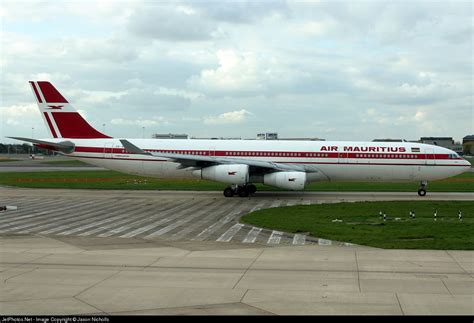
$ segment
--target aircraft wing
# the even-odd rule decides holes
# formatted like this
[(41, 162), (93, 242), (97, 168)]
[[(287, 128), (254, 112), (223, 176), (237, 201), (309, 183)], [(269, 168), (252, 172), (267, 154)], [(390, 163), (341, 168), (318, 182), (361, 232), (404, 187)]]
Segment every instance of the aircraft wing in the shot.
[(57, 143), (46, 141), (28, 138), (22, 137), (6, 137), (8, 138), (23, 141), (30, 142), (34, 144), (38, 145), (42, 148), (59, 151), (68, 154), (73, 152), (75, 147), (75, 144), (70, 141), (64, 141)]
[(154, 152), (147, 152), (126, 140), (120, 140), (120, 141), (125, 149), (130, 153), (165, 158), (181, 164), (179, 168), (196, 167), (200, 168), (220, 164), (243, 164), (258, 168), (260, 168), (277, 171), (288, 171), (311, 172), (320, 172), (320, 170), (313, 166), (307, 165), (301, 165), (278, 163), (263, 161), (241, 158), (221, 157), (181, 154)]

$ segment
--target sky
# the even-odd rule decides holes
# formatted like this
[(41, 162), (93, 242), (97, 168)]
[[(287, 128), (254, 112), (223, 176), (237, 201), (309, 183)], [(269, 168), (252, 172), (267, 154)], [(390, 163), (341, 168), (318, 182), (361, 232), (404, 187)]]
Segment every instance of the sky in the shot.
[(261, 132), (278, 132), (280, 137), (317, 137), (329, 140), (371, 140), (377, 138), (393, 138), (416, 140), (423, 136), (447, 136), (459, 141), (465, 136), (474, 133), (473, 78), (474, 9), (472, 1), (421, 1), (417, 0), (377, 1), (362, 0), (344, 1), (212, 1), (91, 1), (48, 1), (0, 0), (0, 142), (14, 142), (5, 136), (45, 138), (49, 137), (29, 86), (28, 80), (49, 80), (93, 126), (113, 137), (130, 138), (150, 137), (154, 133), (184, 133), (197, 137), (231, 137), (254, 138)]

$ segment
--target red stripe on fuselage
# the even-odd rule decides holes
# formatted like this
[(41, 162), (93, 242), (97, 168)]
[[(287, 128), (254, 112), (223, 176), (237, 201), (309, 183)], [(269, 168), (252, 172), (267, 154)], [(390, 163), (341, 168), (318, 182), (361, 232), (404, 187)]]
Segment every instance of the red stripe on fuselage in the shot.
[[(270, 162), (289, 164), (300, 164), (323, 165), (343, 165), (366, 166), (415, 166), (438, 167), (466, 167), (465, 165), (449, 164), (430, 164), (418, 163), (414, 164), (400, 163), (352, 163), (346, 162), (342, 163), (336, 162), (305, 162), (283, 161), (272, 161)], [(96, 159), (109, 160), (119, 160), (134, 161), (157, 162), (170, 162), (169, 160), (163, 159), (154, 159), (134, 158), (114, 157), (92, 156), (84, 156), (79, 155), (73, 157), (76, 158)]]
[(54, 138), (57, 138), (58, 137), (55, 130), (49, 117), (47, 112), (43, 112), (48, 125), (51, 131)]
[[(273, 158), (277, 157), (306, 159), (310, 158), (315, 159), (376, 159), (385, 160), (389, 159), (408, 160), (454, 160), (447, 154), (424, 154), (402, 153), (396, 154), (392, 153), (380, 154), (348, 153), (307, 152), (292, 152), (270, 151), (231, 151), (189, 150), (170, 150), (166, 149), (162, 150), (150, 149), (146, 149), (145, 152), (151, 152), (175, 154), (181, 154), (193, 156), (201, 156), (234, 157), (268, 158)], [(104, 147), (76, 147), (75, 152), (94, 153), (104, 153)], [(106, 147), (107, 153), (118, 154), (123, 154), (128, 153), (122, 148), (112, 148)], [(462, 158), (453, 158), (459, 160)]]

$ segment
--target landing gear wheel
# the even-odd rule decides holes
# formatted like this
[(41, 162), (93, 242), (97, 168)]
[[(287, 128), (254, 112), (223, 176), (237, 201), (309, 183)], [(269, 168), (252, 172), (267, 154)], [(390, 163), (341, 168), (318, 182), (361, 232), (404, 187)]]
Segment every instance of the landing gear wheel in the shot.
[(248, 190), (250, 194), (254, 194), (257, 190), (257, 187), (255, 185), (251, 184), (247, 186)]
[(418, 195), (423, 197), (424, 196), (426, 195), (426, 190), (422, 188), (418, 190)]
[(248, 187), (244, 186), (239, 189), (238, 194), (241, 197), (248, 197), (249, 195), (249, 191)]
[(233, 197), (234, 193), (234, 190), (232, 188), (228, 187), (224, 190), (224, 192), (223, 193), (225, 197)]

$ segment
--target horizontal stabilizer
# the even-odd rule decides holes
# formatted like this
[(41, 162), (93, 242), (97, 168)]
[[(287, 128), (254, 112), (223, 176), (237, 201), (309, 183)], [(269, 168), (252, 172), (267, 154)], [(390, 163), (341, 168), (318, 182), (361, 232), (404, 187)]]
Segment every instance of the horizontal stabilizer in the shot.
[(28, 138), (20, 137), (7, 137), (7, 138), (30, 142), (42, 148), (59, 151), (65, 153), (65, 154), (69, 154), (73, 152), (75, 148), (75, 144), (69, 141), (64, 141), (57, 143), (46, 141)]
[(147, 155), (151, 155), (151, 153), (145, 151), (129, 142), (128, 140), (122, 139), (120, 141), (125, 149), (130, 153), (135, 154)]

